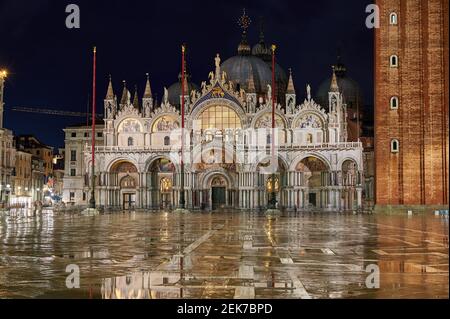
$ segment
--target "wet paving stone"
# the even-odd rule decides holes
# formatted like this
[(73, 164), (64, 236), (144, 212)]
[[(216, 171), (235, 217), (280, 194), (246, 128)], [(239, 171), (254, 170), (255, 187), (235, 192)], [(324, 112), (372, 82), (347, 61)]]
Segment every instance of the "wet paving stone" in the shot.
[[(448, 217), (428, 215), (406, 216), (323, 214), (286, 214), (276, 219), (267, 219), (263, 214), (237, 213), (199, 214), (180, 215), (169, 213), (119, 213), (90, 217), (57, 214), (48, 211), (38, 216), (31, 216), (24, 211), (12, 217), (6, 214), (0, 215), (0, 298), (74, 298), (137, 299), (259, 298), (263, 299), (356, 298), (449, 298), (448, 271)], [(66, 284), (66, 268), (71, 264), (80, 268), (80, 289), (67, 289)], [(380, 288), (370, 290), (365, 283), (369, 274), (365, 269), (370, 265), (376, 265), (380, 271)]]

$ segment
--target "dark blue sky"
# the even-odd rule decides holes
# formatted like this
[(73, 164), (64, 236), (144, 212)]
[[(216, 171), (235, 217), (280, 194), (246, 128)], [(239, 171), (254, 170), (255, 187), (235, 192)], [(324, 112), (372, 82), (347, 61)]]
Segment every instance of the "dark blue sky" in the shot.
[[(10, 108), (15, 106), (38, 107), (84, 112), (91, 89), (91, 53), (93, 44), (98, 47), (98, 103), (102, 103), (106, 90), (108, 74), (112, 73), (116, 95), (121, 93), (121, 81), (126, 79), (130, 88), (137, 84), (141, 93), (145, 84), (145, 73), (150, 73), (153, 90), (161, 99), (164, 86), (169, 86), (176, 81), (180, 67), (180, 44), (186, 42), (189, 47), (189, 66), (194, 82), (201, 83), (214, 67), (214, 55), (219, 52), (223, 60), (236, 54), (241, 35), (237, 20), (245, 7), (253, 22), (249, 32), (249, 40), (252, 45), (257, 43), (259, 31), (258, 17), (265, 16), (266, 42), (278, 44), (278, 61), (286, 69), (293, 68), (297, 93), (303, 101), (305, 84), (311, 83), (314, 92), (325, 78), (330, 76), (331, 66), (336, 60), (337, 48), (341, 47), (343, 61), (349, 70), (348, 75), (360, 83), (368, 104), (373, 104), (373, 33), (365, 27), (365, 8), (369, 1), (360, 0), (268, 1), (173, 1), (111, 0), (80, 1), (44, 0), (0, 0), (0, 68), (6, 67), (11, 73), (7, 80), (5, 126), (14, 130), (14, 134), (34, 134), (44, 142), (53, 146), (64, 146), (63, 128), (71, 124), (83, 122), (83, 119), (10, 112)], [(65, 27), (65, 7), (71, 3), (79, 4), (81, 11), (81, 30), (70, 30)]]

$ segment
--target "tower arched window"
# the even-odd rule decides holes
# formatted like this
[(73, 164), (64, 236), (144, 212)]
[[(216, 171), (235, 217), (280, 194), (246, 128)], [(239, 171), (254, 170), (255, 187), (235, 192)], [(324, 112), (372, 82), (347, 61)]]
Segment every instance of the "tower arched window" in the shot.
[(397, 110), (399, 107), (399, 98), (397, 96), (393, 96), (392, 98), (391, 96), (390, 104), (390, 108), (393, 110)]
[(134, 146), (134, 139), (131, 137), (129, 137), (128, 140), (128, 146), (130, 147)]
[(400, 148), (400, 144), (398, 140), (397, 139), (393, 139), (392, 141), (391, 139), (391, 153), (399, 153)]
[(171, 143), (170, 139), (169, 135), (168, 137), (167, 135), (164, 139), (164, 145), (166, 146), (170, 146), (170, 141)]
[(390, 14), (390, 25), (397, 25), (398, 23), (398, 15), (394, 12)]
[(394, 68), (398, 67), (399, 61), (399, 59), (397, 55), (391, 55), (390, 60), (390, 66)]

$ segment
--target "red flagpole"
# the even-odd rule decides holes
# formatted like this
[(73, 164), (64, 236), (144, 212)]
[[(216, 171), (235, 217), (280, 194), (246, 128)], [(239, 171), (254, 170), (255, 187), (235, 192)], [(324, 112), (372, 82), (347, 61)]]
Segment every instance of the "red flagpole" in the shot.
[(93, 52), (93, 83), (92, 106), (92, 178), (92, 190), (90, 202), (90, 208), (94, 210), (96, 206), (95, 195), (95, 143), (96, 121), (96, 47), (94, 47)]
[(272, 174), (272, 181), (270, 198), (269, 203), (269, 209), (276, 209), (276, 203), (277, 203), (275, 186), (276, 186), (275, 178), (276, 178), (277, 159), (275, 155), (275, 133), (276, 123), (275, 119), (276, 97), (276, 84), (275, 69), (276, 65), (275, 61), (276, 57), (275, 58), (276, 45), (272, 45), (272, 133), (271, 148), (272, 148), (271, 152), (272, 160), (271, 158)]
[(276, 47), (274, 44), (272, 47), (272, 126), (273, 132), (272, 147), (273, 155), (274, 157), (275, 144), (274, 140), (274, 136), (276, 125), (275, 117), (276, 97), (276, 84), (275, 71), (276, 65), (275, 61), (276, 59), (275, 55)]
[(184, 135), (185, 129), (185, 89), (186, 91), (185, 82), (185, 54), (186, 48), (184, 44), (182, 46), (182, 73), (181, 82), (182, 80), (181, 86), (182, 90), (181, 113), (182, 118), (181, 121), (182, 130), (181, 135), (181, 162), (180, 160), (181, 168), (181, 181), (180, 200), (179, 204), (181, 209), (185, 209), (185, 202), (184, 183), (185, 185), (184, 176), (184, 147), (185, 139)]
[(93, 66), (93, 92), (92, 109), (93, 107), (92, 114), (92, 163), (94, 167), (95, 165), (95, 141), (96, 121), (96, 47), (94, 47)]

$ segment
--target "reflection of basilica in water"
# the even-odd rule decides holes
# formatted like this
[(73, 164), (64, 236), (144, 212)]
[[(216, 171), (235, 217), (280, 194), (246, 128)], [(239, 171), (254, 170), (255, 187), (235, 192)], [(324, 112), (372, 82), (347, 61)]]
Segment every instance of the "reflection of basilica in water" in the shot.
[[(311, 86), (307, 87), (305, 100), (298, 105), (291, 72), (288, 77), (280, 66), (276, 65), (276, 134), (272, 137), (272, 98), (270, 52), (263, 40), (252, 50), (248, 43), (245, 30), (237, 55), (222, 63), (218, 54), (215, 60), (215, 69), (209, 75), (209, 79), (199, 87), (192, 83), (187, 73), (185, 102), (186, 108), (185, 161), (185, 191), (188, 208), (212, 210), (223, 207), (242, 209), (264, 209), (267, 205), (272, 175), (267, 173), (271, 142), (274, 137), (278, 156), (278, 165), (275, 184), (279, 208), (294, 210), (320, 209), (332, 211), (354, 209), (362, 206), (364, 182), (363, 165), (363, 145), (358, 141), (349, 141), (347, 104), (339, 86), (335, 70), (329, 87), (327, 105), (318, 105), (311, 96)], [(181, 80), (165, 91), (161, 105), (156, 105), (148, 78), (143, 98), (139, 99), (137, 91), (133, 99), (125, 84), (121, 100), (116, 98), (110, 81), (105, 101), (105, 126), (103, 131), (104, 145), (97, 147), (97, 203), (108, 208), (145, 209), (177, 206), (180, 195), (180, 170), (179, 159), (181, 140)], [(84, 168), (89, 168), (90, 150), (86, 147)], [(83, 191), (89, 193), (87, 183)]]

